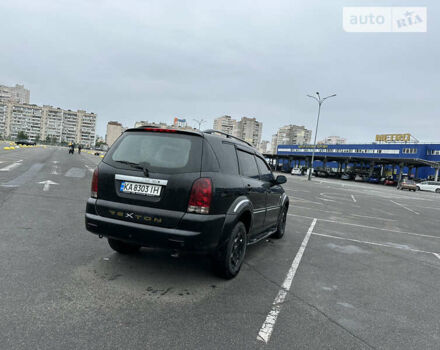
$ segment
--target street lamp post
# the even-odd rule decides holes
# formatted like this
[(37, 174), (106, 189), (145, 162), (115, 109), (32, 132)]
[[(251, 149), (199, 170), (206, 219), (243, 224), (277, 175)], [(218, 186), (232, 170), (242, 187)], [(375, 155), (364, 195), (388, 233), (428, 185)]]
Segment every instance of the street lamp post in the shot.
[(323, 98), (321, 98), (319, 92), (316, 92), (317, 97), (311, 95), (307, 95), (307, 96), (316, 100), (318, 104), (318, 112), (316, 125), (314, 139), (314, 146), (312, 152), (311, 166), (309, 169), (308, 178), (308, 182), (309, 180), (310, 182), (313, 169), (314, 158), (316, 146), (316, 142), (318, 129), (319, 124), (320, 112), (322, 103), (327, 99), (336, 96), (336, 94), (331, 95)]
[(193, 119), (197, 124), (198, 122), (198, 127), (199, 125), (198, 129), (201, 130), (201, 126), (205, 121), (204, 119), (196, 120), (198, 119)]

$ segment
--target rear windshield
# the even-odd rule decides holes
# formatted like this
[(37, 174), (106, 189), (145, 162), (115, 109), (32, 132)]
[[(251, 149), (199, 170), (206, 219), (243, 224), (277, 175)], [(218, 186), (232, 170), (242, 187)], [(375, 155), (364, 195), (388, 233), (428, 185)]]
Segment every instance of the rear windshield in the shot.
[(126, 132), (111, 148), (104, 159), (104, 162), (116, 167), (125, 168), (134, 168), (137, 163), (147, 168), (149, 172), (167, 173), (169, 174), (200, 171), (201, 166), (202, 144), (202, 137), (176, 133), (165, 133), (145, 132), (142, 131), (138, 132)]

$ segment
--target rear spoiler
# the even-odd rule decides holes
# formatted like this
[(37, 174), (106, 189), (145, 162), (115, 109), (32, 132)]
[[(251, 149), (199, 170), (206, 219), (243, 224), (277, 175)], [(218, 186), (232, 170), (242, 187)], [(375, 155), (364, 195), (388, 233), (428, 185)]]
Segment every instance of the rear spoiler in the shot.
[(202, 136), (202, 133), (194, 130), (195, 131), (189, 130), (180, 129), (168, 128), (162, 128), (152, 127), (147, 125), (145, 126), (141, 126), (137, 128), (131, 128), (124, 131), (127, 132), (147, 132), (168, 133), (173, 133), (184, 134)]

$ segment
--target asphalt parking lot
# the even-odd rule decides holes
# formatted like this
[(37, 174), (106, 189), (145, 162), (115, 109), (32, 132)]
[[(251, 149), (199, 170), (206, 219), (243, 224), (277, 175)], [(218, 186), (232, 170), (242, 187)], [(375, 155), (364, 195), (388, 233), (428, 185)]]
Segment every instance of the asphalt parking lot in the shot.
[(38, 147), (4, 150), (0, 149), (0, 311), (0, 343), (3, 349), (159, 349), (256, 349), (365, 349), (437, 349), (440, 339), (440, 229), (440, 196), (434, 193), (398, 191), (393, 187), (326, 179), (307, 182), (304, 177), (289, 176), (285, 187), (291, 202), (285, 238), (279, 241), (267, 240), (248, 248), (245, 264), (237, 279), (225, 281), (213, 276), (207, 257), (183, 254), (177, 258), (162, 250), (144, 249), (135, 256), (121, 256), (111, 250), (105, 241), (87, 232), (84, 227), (85, 200), (89, 197), (91, 173), (101, 158), (87, 153), (68, 155), (66, 148)]

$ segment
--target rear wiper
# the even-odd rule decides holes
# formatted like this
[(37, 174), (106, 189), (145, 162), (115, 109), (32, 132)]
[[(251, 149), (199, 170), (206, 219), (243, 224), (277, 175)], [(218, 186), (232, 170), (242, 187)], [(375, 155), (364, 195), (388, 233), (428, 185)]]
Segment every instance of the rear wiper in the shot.
[(134, 168), (143, 170), (145, 176), (148, 176), (149, 172), (146, 166), (149, 163), (145, 162), (137, 163), (128, 161), (118, 160), (114, 162), (116, 162), (129, 165), (133, 167)]
[(114, 161), (116, 162), (129, 165), (135, 168), (142, 169), (144, 168), (139, 164), (134, 162), (119, 160)]

